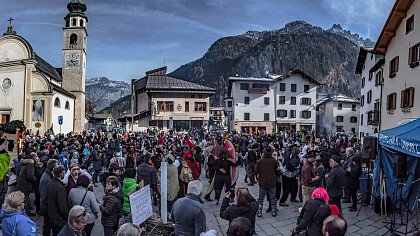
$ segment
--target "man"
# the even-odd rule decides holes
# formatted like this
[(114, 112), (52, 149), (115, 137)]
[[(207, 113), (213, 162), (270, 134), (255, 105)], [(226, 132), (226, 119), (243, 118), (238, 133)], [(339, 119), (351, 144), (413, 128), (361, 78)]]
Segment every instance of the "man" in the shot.
[(246, 164), (246, 168), (247, 176), (249, 177), (250, 183), (247, 185), (252, 186), (256, 183), (255, 180), (255, 168), (257, 161), (257, 154), (255, 150), (257, 147), (256, 143), (255, 145), (254, 143), (251, 148), (245, 155)]
[(281, 173), (278, 171), (279, 163), (276, 159), (272, 157), (272, 152), (273, 152), (272, 148), (268, 146), (264, 149), (263, 153), (263, 157), (257, 162), (255, 169), (255, 174), (259, 176), (259, 198), (258, 197), (259, 208), (257, 213), (257, 217), (262, 217), (262, 211), (264, 199), (266, 194), (270, 194), (270, 203), (272, 211), (272, 215), (273, 217), (277, 216), (277, 208), (276, 204), (277, 200), (275, 195), (276, 189), (276, 177)]
[(316, 185), (318, 180), (319, 180), (319, 176), (315, 175), (314, 163), (316, 162), (316, 153), (313, 151), (309, 151), (306, 155), (306, 161), (302, 168), (301, 175), (302, 189), (303, 201), (303, 205), (305, 204), (306, 200), (311, 199), (312, 192), (314, 191)]
[(77, 184), (77, 179), (80, 173), (80, 168), (77, 162), (78, 161), (72, 161), (70, 164), (69, 171), (65, 174), (63, 183), (64, 182), (66, 186), (67, 195), (69, 193), (72, 188), (76, 188), (77, 187), (76, 182)]
[(188, 183), (187, 195), (184, 197), (177, 200), (172, 207), (171, 216), (172, 221), (175, 223), (175, 235), (180, 236), (192, 236), (190, 235), (199, 236), (201, 233), (206, 232), (206, 217), (202, 205), (203, 204), (200, 197), (202, 190), (202, 183), (198, 180), (193, 180)]
[(68, 210), (67, 195), (66, 190), (62, 181), (64, 177), (65, 172), (65, 168), (59, 164), (58, 166), (54, 167), (53, 172), (54, 178), (48, 183), (46, 192), (47, 212), (49, 220), (49, 224), (52, 226), (53, 236), (56, 236), (66, 224), (68, 219)]
[(343, 191), (342, 189), (344, 185), (345, 172), (341, 166), (340, 165), (340, 158), (336, 155), (332, 155), (329, 162), (331, 169), (330, 173), (326, 177), (326, 183), (327, 189), (330, 199), (330, 204), (334, 204), (339, 208), (340, 212), (342, 212), (341, 205), (341, 199), (343, 195)]
[(46, 201), (47, 197), (47, 187), (49, 182), (54, 178), (53, 174), (53, 170), (58, 164), (58, 160), (54, 159), (50, 159), (47, 164), (47, 168), (46, 170), (42, 175), (40, 180), (39, 189), (41, 202), (40, 202), (42, 214), (43, 214), (43, 235), (50, 235), (52, 227), (49, 223), (47, 208), (48, 202)]
[(65, 225), (59, 233), (58, 236), (66, 236), (70, 235), (79, 236), (85, 236), (87, 235), (84, 230), (87, 224), (88, 217), (88, 213), (86, 212), (85, 208), (79, 205), (75, 205), (70, 211), (69, 213), (68, 220), (67, 224)]
[(149, 184), (151, 188), (151, 192), (152, 196), (158, 192), (157, 185), (157, 176), (155, 168), (152, 166), (151, 155), (150, 153), (146, 153), (148, 154), (144, 155), (143, 163), (138, 166), (137, 171), (137, 183), (140, 183), (143, 179), (145, 186)]
[(336, 215), (331, 215), (324, 220), (323, 225), (323, 230), (322, 228), (323, 234), (325, 236), (343, 236), (346, 234), (347, 228), (347, 223), (345, 219), (343, 219)]
[[(354, 152), (353, 149), (354, 148), (348, 147), (345, 151), (346, 155), (345, 159), (342, 165), (342, 166), (344, 170), (347, 170), (350, 165), (353, 161), (352, 162)], [(343, 203), (350, 203), (350, 198), (349, 189), (347, 188), (348, 184), (346, 183), (344, 189), (344, 198)], [(346, 181), (347, 182), (347, 178)]]
[(33, 192), (33, 188), (35, 184), (36, 180), (35, 173), (34, 159), (37, 155), (33, 151), (29, 156), (25, 155), (23, 159), (20, 161), (21, 165), (20, 173), (19, 173), (17, 181), (16, 190), (18, 190), (25, 194), (25, 206), (26, 214), (30, 217), (35, 216), (36, 214), (30, 211), (31, 205), (30, 207), (30, 202), (29, 195)]

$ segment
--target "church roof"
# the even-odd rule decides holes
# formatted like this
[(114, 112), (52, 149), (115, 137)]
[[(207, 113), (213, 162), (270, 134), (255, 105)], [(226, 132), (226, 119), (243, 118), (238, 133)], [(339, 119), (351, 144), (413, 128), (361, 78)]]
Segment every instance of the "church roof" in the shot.
[(37, 70), (39, 70), (47, 75), (53, 79), (60, 82), (63, 80), (60, 74), (57, 70), (56, 68), (55, 68), (39, 56), (35, 54), (35, 61), (37, 62), (36, 67)]
[(76, 97), (72, 94), (66, 90), (59, 86), (53, 83), (50, 83), (50, 84), (52, 87), (52, 89), (58, 92), (71, 98), (76, 99)]

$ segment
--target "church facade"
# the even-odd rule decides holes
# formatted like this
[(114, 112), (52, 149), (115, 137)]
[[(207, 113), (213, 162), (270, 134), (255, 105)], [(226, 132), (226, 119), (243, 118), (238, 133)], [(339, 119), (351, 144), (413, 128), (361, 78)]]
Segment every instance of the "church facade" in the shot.
[(51, 129), (56, 133), (82, 132), (85, 124), (85, 93), (87, 26), (88, 19), (85, 14), (87, 7), (81, 0), (73, 0), (67, 6), (69, 12), (65, 18), (65, 24), (63, 31), (62, 68), (55, 68), (35, 53), (29, 42), (14, 31), (11, 18), (7, 30), (0, 38), (0, 112), (1, 124), (14, 120), (21, 120), (31, 132), (43, 134)]

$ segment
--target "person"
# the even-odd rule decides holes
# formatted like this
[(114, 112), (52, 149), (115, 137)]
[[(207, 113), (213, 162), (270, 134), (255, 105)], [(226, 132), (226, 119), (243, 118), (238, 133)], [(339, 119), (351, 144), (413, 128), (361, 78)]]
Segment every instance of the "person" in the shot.
[(121, 211), (122, 207), (122, 202), (123, 200), (122, 193), (118, 186), (118, 178), (114, 176), (107, 177), (106, 183), (105, 194), (103, 198), (103, 202), (100, 206), (100, 211), (102, 212), (101, 219), (102, 226), (104, 227), (104, 236), (113, 236), (117, 230), (118, 226), (118, 216)]
[(324, 220), (323, 225), (322, 232), (324, 236), (345, 236), (345, 235), (347, 231), (347, 224), (346, 220), (336, 215), (331, 215)]
[(65, 168), (61, 165), (57, 165), (53, 170), (54, 178), (48, 183), (46, 193), (47, 211), (49, 222), (52, 228), (53, 234), (55, 236), (57, 235), (67, 222), (68, 218), (68, 208), (67, 195), (66, 190), (62, 181), (64, 177), (65, 172)]
[(358, 202), (357, 195), (357, 191), (360, 187), (360, 183), (359, 179), (362, 174), (362, 167), (360, 162), (360, 158), (353, 157), (352, 159), (352, 163), (348, 166), (345, 173), (346, 183), (346, 188), (349, 192), (349, 194), (351, 198), (352, 204), (349, 209), (349, 211), (357, 211), (357, 200)]
[(257, 162), (257, 154), (255, 150), (259, 147), (258, 146), (257, 144), (253, 144), (251, 147), (251, 148), (245, 155), (244, 159), (246, 159), (246, 174), (250, 180), (248, 184), (249, 186), (253, 186), (256, 183), (255, 178), (255, 166)]
[(188, 183), (187, 194), (186, 196), (177, 200), (174, 204), (172, 208), (171, 214), (171, 218), (175, 225), (174, 228), (175, 235), (184, 236), (188, 236), (192, 235), (196, 236), (200, 236), (201, 233), (206, 232), (206, 216), (202, 205), (203, 203), (200, 198), (201, 193), (203, 188), (202, 183), (198, 180), (193, 180)]
[[(345, 149), (345, 158), (342, 164), (342, 168), (346, 171), (350, 165), (351, 164), (352, 164), (354, 156), (354, 152), (353, 148), (349, 147)], [(343, 203), (350, 203), (350, 197), (349, 183), (348, 184), (349, 178), (346, 177), (345, 179), (344, 192)]]
[(125, 223), (119, 227), (117, 234), (117, 236), (141, 236), (142, 231), (139, 228), (139, 227), (131, 223)]
[(315, 176), (314, 163), (316, 162), (315, 157), (316, 159), (316, 153), (312, 151), (310, 151), (303, 157), (306, 157), (306, 161), (302, 168), (301, 173), (302, 190), (303, 200), (303, 205), (306, 201), (306, 200), (310, 199), (313, 191), (318, 180), (319, 180), (319, 176)]
[(29, 156), (25, 155), (23, 159), (20, 160), (21, 166), (20, 173), (19, 173), (17, 181), (16, 190), (18, 190), (25, 194), (25, 206), (26, 214), (31, 217), (36, 215), (36, 214), (30, 211), (30, 200), (29, 195), (33, 192), (33, 188), (36, 180), (35, 173), (34, 158), (33, 160), (34, 155), (36, 158), (36, 153), (31, 153)]
[(66, 187), (67, 194), (69, 193), (72, 188), (76, 188), (77, 187), (76, 183), (80, 173), (80, 168), (77, 162), (78, 161), (72, 161), (69, 168), (69, 175), (64, 177), (67, 181), (65, 181), (66, 183)]
[(120, 181), (121, 182), (124, 182), (122, 181), (121, 181), (120, 170), (120, 169), (117, 163), (110, 163), (108, 167), (108, 172), (106, 172), (102, 173), (99, 177), (99, 179), (104, 188), (105, 188), (106, 184), (106, 179), (110, 176), (116, 176)]
[(37, 227), (35, 223), (26, 215), (24, 210), (25, 206), (25, 194), (20, 191), (16, 191), (11, 193), (6, 196), (5, 201), (4, 207), (1, 211), (0, 216), (2, 227), (2, 235), (33, 235), (37, 236)]
[(46, 200), (47, 198), (47, 186), (50, 181), (54, 178), (53, 173), (53, 171), (54, 167), (58, 165), (58, 160), (54, 159), (50, 159), (47, 163), (47, 167), (46, 171), (42, 174), (40, 181), (39, 187), (41, 204), (41, 211), (43, 215), (43, 235), (50, 235), (51, 233), (52, 228), (50, 224), (49, 223), (49, 219), (47, 211), (47, 207), (48, 203)]
[(254, 235), (254, 232), (255, 230), (250, 220), (244, 217), (238, 217), (234, 219), (233, 219), (229, 226), (227, 234), (227, 236), (250, 236)]
[(312, 194), (312, 199), (307, 200), (304, 205), (297, 220), (298, 223), (294, 231), (295, 232), (306, 230), (306, 235), (314, 235), (312, 236), (322, 235), (322, 225), (324, 220), (331, 214), (329, 205), (327, 205), (329, 198), (328, 194), (324, 188), (321, 187), (314, 190)]
[(135, 179), (136, 175), (136, 170), (133, 168), (127, 168), (124, 173), (124, 177), (122, 189), (123, 197), (123, 214), (127, 216), (131, 212), (131, 208), (129, 198), (130, 193), (132, 193), (134, 189), (138, 186)]
[(41, 162), (39, 157), (35, 155), (34, 160), (34, 167), (35, 167), (34, 171), (35, 179), (36, 179), (34, 183), (33, 189), (35, 196), (35, 201), (34, 201), (36, 209), (36, 214), (40, 215), (41, 217), (42, 213), (40, 205), (41, 200), (40, 199), (40, 193), (39, 188), (40, 180), (44, 171), (45, 171), (44, 164)]
[(326, 184), (328, 192), (330, 199), (330, 204), (334, 204), (340, 209), (340, 213), (342, 211), (341, 204), (341, 199), (343, 195), (343, 189), (342, 189), (344, 184), (345, 172), (341, 166), (340, 165), (340, 159), (341, 158), (336, 155), (332, 155), (330, 159), (330, 165), (331, 169), (330, 173), (326, 177)]
[(156, 170), (152, 165), (151, 155), (148, 152), (147, 155), (144, 155), (143, 163), (140, 164), (137, 168), (137, 183), (140, 183), (143, 179), (145, 186), (150, 184), (151, 191), (151, 195), (153, 196), (158, 192), (157, 183), (157, 177)]
[(221, 218), (229, 221), (229, 225), (235, 218), (242, 216), (250, 220), (252, 226), (255, 230), (255, 217), (258, 210), (258, 203), (252, 196), (247, 188), (237, 188), (235, 192), (236, 204), (229, 206), (231, 192), (227, 192), (225, 197), (223, 200), (222, 205), (220, 211), (220, 216)]
[(87, 234), (84, 230), (86, 226), (88, 221), (89, 215), (84, 207), (79, 205), (75, 205), (70, 209), (67, 223), (61, 230), (58, 235), (59, 236), (87, 236)]
[(235, 162), (235, 163), (228, 159), (227, 155), (223, 154), (222, 154), (217, 158), (219, 159), (215, 160), (214, 164), (216, 171), (214, 179), (215, 195), (216, 205), (218, 205), (221, 194), (223, 187), (225, 187), (225, 191), (231, 191), (231, 166), (235, 166), (239, 165)]
[(95, 223), (96, 218), (98, 217), (99, 209), (99, 204), (97, 201), (93, 192), (88, 190), (90, 185), (91, 185), (88, 177), (83, 175), (77, 179), (77, 187), (70, 190), (68, 198), (68, 202), (70, 207), (78, 205), (84, 207), (89, 215), (87, 219), (86, 224), (85, 231), (88, 236), (90, 236)]
[(294, 146), (290, 146), (288, 151), (286, 151), (283, 166), (284, 164), (284, 172), (282, 177), (283, 185), (283, 193), (279, 203), (280, 206), (286, 206), (284, 207), (290, 206), (286, 203), (285, 203), (290, 193), (290, 202), (298, 202), (296, 198), (297, 196), (298, 189), (297, 176), (299, 172), (300, 163), (299, 152), (300, 154), (300, 149)]

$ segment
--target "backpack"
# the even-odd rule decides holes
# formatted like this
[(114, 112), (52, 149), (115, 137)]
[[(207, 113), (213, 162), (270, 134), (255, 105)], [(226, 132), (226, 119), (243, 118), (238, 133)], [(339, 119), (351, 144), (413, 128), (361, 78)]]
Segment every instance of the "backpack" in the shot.
[(181, 166), (181, 172), (179, 176), (179, 179), (183, 182), (187, 183), (193, 180), (193, 177), (191, 169), (188, 166), (186, 162), (183, 162)]

